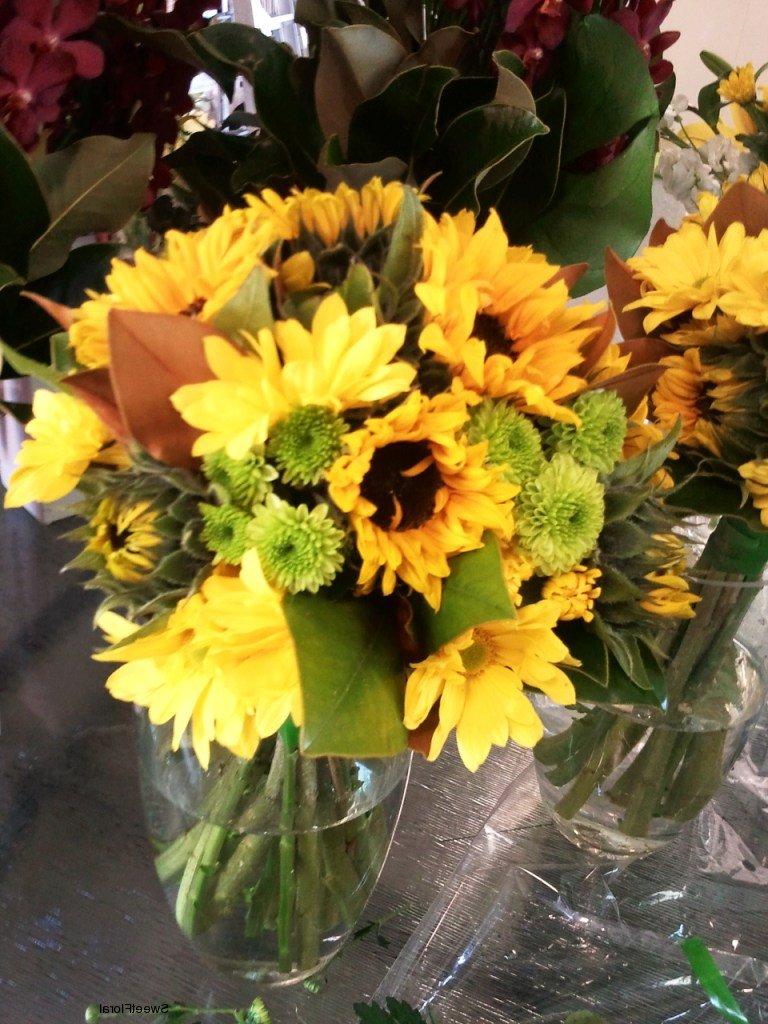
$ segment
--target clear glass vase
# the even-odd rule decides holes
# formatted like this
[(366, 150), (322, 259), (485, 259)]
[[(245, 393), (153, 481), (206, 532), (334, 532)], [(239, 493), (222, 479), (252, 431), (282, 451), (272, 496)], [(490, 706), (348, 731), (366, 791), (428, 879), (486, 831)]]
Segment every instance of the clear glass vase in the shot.
[(355, 760), (302, 757), (285, 732), (262, 744), (251, 762), (214, 746), (209, 767), (203, 770), (186, 735), (177, 751), (172, 750), (172, 727), (151, 725), (144, 710), (139, 708), (139, 757), (143, 796), (150, 835), (156, 850), (155, 866), (179, 926), (200, 954), (221, 969), (265, 984), (284, 985), (304, 980), (323, 968), (349, 938), (386, 860), (403, 802), (410, 766), (410, 753), (388, 759)]
[(700, 597), (695, 618), (659, 635), (667, 692), (663, 708), (645, 706), (579, 705), (572, 709), (557, 707), (542, 699), (537, 703), (547, 734), (536, 750), (536, 765), (542, 798), (559, 830), (575, 844), (596, 855), (613, 859), (628, 859), (651, 854), (678, 836), (687, 823), (695, 819), (716, 793), (739, 754), (762, 707), (768, 687), (765, 656), (768, 651), (768, 582), (763, 575), (765, 538), (755, 540), (757, 554), (750, 563), (745, 554), (756, 535), (722, 521), (701, 550), (690, 574), (691, 587)]

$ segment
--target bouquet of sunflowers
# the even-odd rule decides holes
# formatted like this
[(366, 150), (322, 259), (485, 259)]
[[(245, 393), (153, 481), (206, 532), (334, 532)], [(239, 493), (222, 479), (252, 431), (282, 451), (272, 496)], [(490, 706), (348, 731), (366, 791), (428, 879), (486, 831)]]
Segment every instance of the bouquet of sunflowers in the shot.
[(691, 614), (696, 599), (679, 573), (680, 550), (663, 497), (679, 425), (664, 430), (647, 422), (647, 395), (664, 369), (644, 364), (642, 347), (614, 345), (615, 320), (597, 305), (569, 303), (569, 288), (585, 268), (555, 266), (529, 248), (512, 248), (494, 213), (481, 228), (470, 213), (431, 218), (414, 189), (375, 180), (358, 191), (263, 193), (194, 234), (168, 233), (164, 254), (113, 262), (105, 291), (73, 310), (40, 299), (68, 333), (71, 370), (54, 390), (40, 391), (5, 506), (82, 492), (79, 567), (106, 596), (97, 619), (110, 644), (97, 658), (120, 664), (107, 683), (113, 696), (147, 709), (161, 763), (152, 784), (168, 805), (181, 779), (198, 787), (158, 839), (157, 870), (172, 894), (180, 927), (221, 959), (259, 977), (299, 977), (317, 969), (354, 921), (381, 867), (389, 843), (388, 818), (370, 790), (383, 771), (379, 795), (390, 793), (409, 744), (434, 760), (454, 731), (462, 760), (474, 772), (496, 744), (536, 745), (544, 729), (528, 693), (537, 690), (553, 701), (658, 702), (664, 674), (658, 633)]

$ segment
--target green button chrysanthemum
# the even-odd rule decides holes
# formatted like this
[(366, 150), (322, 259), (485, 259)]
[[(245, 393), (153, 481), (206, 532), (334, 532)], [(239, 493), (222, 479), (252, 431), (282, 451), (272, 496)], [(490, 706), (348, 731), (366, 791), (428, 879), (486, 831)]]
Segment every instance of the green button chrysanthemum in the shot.
[(301, 486), (309, 486), (318, 483), (324, 471), (332, 465), (342, 448), (341, 438), (347, 428), (344, 421), (328, 409), (315, 405), (308, 405), (296, 409), (272, 429), (268, 444), (269, 456), (279, 468), (286, 483)]
[(547, 575), (554, 575), (569, 571), (594, 549), (604, 522), (604, 489), (598, 480), (597, 470), (580, 465), (569, 455), (557, 453), (539, 475), (525, 485), (516, 502), (516, 524), (519, 544), (541, 572)]
[(610, 473), (621, 457), (628, 426), (628, 419), (623, 401), (613, 392), (599, 391), (582, 394), (574, 403), (573, 409), (583, 422), (578, 428), (571, 424), (557, 423), (553, 425), (549, 439), (554, 451), (571, 454), (582, 465), (593, 468), (604, 474)]
[(277, 477), (277, 470), (266, 462), (262, 454), (252, 453), (242, 460), (231, 459), (224, 450), (205, 456), (203, 466), (205, 475), (223, 502), (229, 502), (249, 511), (254, 505), (262, 503), (271, 489), (271, 484)]
[(265, 576), (273, 583), (293, 593), (304, 591), (315, 592), (332, 581), (342, 567), (344, 534), (331, 520), (328, 505), (320, 504), (310, 511), (306, 505), (295, 507), (271, 494), (264, 505), (257, 508), (249, 532), (251, 543), (257, 549)]
[(488, 463), (506, 466), (505, 477), (513, 483), (522, 484), (539, 473), (545, 463), (539, 431), (528, 418), (506, 403), (487, 400), (476, 407), (472, 413), (468, 436), (471, 443), (477, 443), (484, 440), (488, 442)]
[(234, 565), (239, 564), (249, 546), (249, 536), (248, 531), (252, 521), (251, 517), (232, 504), (217, 506), (201, 503), (199, 507), (203, 518), (202, 541), (221, 560)]

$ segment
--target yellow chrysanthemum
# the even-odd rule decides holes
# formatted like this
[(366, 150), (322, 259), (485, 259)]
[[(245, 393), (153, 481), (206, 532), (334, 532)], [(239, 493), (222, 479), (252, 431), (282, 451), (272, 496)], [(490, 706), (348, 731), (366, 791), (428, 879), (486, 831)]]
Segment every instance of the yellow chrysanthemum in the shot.
[(524, 686), (534, 687), (559, 704), (574, 704), (576, 697), (573, 685), (556, 663), (569, 660), (568, 649), (553, 633), (560, 609), (558, 603), (543, 601), (520, 609), (515, 619), (476, 627), (413, 667), (407, 683), (405, 699), (405, 725), (413, 730), (422, 724), (439, 700), (439, 721), (431, 742), (429, 760), (437, 759), (451, 731), (455, 729), (460, 756), (470, 771), (476, 771), (488, 756), (492, 745), (504, 746), (511, 740), (525, 747), (533, 747), (543, 736), (543, 727), (524, 690)]
[(744, 480), (746, 488), (752, 499), (754, 507), (759, 511), (762, 525), (768, 528), (768, 459), (758, 459), (746, 463), (739, 467), (739, 473)]
[(571, 621), (579, 619), (589, 622), (594, 619), (594, 606), (601, 593), (601, 588), (597, 585), (602, 575), (599, 569), (591, 569), (583, 565), (578, 565), (571, 571), (549, 579), (544, 585), (542, 595), (544, 599), (556, 602), (560, 608), (559, 618), (563, 621)]
[(100, 419), (85, 403), (67, 393), (38, 390), (33, 399), (33, 417), (25, 429), (31, 438), (23, 442), (5, 498), (5, 508), (20, 507), (32, 502), (53, 502), (74, 490), (92, 462), (115, 467), (128, 465), (125, 450), (114, 442), (114, 438)]
[[(645, 452), (650, 448), (662, 442), (666, 432), (658, 425), (650, 421), (648, 401), (646, 397), (637, 409), (629, 423), (622, 454), (625, 460)], [(674, 480), (667, 468), (663, 467), (653, 476), (652, 481), (657, 488), (664, 490), (671, 489), (674, 485)], [(678, 459), (678, 455), (674, 452), (668, 457), (673, 460)]]
[(421, 347), (444, 361), (469, 389), (495, 397), (511, 398), (526, 411), (576, 423), (579, 419), (560, 403), (584, 389), (586, 383), (572, 372), (583, 361), (582, 348), (600, 329), (593, 319), (603, 306), (586, 304), (570, 305), (567, 284), (556, 276), (560, 270), (530, 248), (511, 247), (498, 217), (493, 211), (483, 227), (477, 231), (474, 216), (466, 212), (456, 216), (444, 215), (438, 222), (427, 216), (422, 243), (424, 262), (423, 280), (415, 289), (425, 308), (427, 323), (420, 340)]
[(211, 322), (224, 306), (237, 292), (250, 272), (259, 265), (264, 251), (276, 240), (271, 224), (247, 219), (243, 210), (226, 211), (207, 228), (191, 233), (168, 231), (164, 253), (159, 257), (139, 249), (132, 264), (116, 258), (106, 279), (107, 292), (103, 294), (90, 293), (90, 298), (75, 313), (75, 321), (68, 334), (78, 363), (90, 369), (108, 365), (107, 323), (110, 310), (117, 308), (146, 312), (193, 316), (205, 322)]
[(297, 240), (305, 231), (317, 235), (327, 247), (334, 245), (346, 231), (353, 231), (359, 240), (368, 237), (381, 228), (391, 225), (398, 216), (402, 202), (404, 186), (399, 182), (383, 183), (380, 178), (375, 178), (357, 190), (343, 183), (333, 192), (323, 192), (316, 189), (296, 190), (285, 199), (271, 190), (265, 190), (258, 196), (246, 196), (250, 214), (262, 222), (268, 223), (276, 237), (285, 240)]
[(514, 542), (503, 545), (501, 550), (503, 575), (509, 595), (516, 607), (520, 607), (523, 602), (523, 596), (521, 592), (523, 584), (533, 578), (535, 571), (535, 567), (532, 561), (521, 551)]
[(754, 65), (750, 62), (744, 66), (734, 69), (727, 78), (721, 80), (719, 86), (719, 94), (724, 101), (742, 104), (747, 104), (752, 102), (756, 99), (757, 93), (756, 77)]
[(768, 230), (764, 230), (758, 237), (746, 237), (740, 257), (732, 273), (728, 289), (720, 301), (721, 308), (741, 325), (764, 331), (768, 330)]
[(187, 422), (204, 432), (194, 445), (193, 454), (204, 455), (224, 448), (231, 458), (241, 459), (256, 445), (263, 444), (271, 427), (298, 406), (315, 405), (339, 412), (390, 399), (409, 389), (416, 373), (414, 366), (394, 358), (405, 340), (405, 326), (396, 324), (377, 326), (375, 310), (366, 307), (350, 315), (342, 298), (333, 293), (318, 306), (310, 332), (295, 320), (276, 322), (273, 330), (261, 330), (251, 353), (242, 353), (219, 336), (205, 339), (206, 358), (216, 380), (182, 387), (172, 397), (173, 403)]
[(119, 581), (132, 583), (139, 581), (154, 569), (157, 563), (157, 550), (162, 544), (162, 538), (155, 527), (159, 512), (146, 500), (128, 504), (114, 497), (106, 497), (100, 503), (90, 523), (92, 534), (86, 549), (103, 556), (105, 570)]
[(628, 305), (627, 309), (650, 309), (644, 320), (645, 329), (650, 333), (666, 322), (684, 314), (691, 314), (695, 320), (710, 320), (716, 312), (722, 297), (728, 290), (733, 269), (739, 258), (746, 236), (744, 225), (739, 222), (731, 224), (719, 241), (714, 226), (707, 235), (701, 225), (687, 221), (660, 246), (650, 246), (639, 256), (627, 261), (637, 279), (641, 281), (643, 294), (639, 300)]
[(423, 595), (435, 609), (440, 605), (442, 580), (450, 574), (448, 559), (454, 555), (480, 547), (485, 529), (507, 537), (512, 529), (511, 500), (520, 488), (503, 481), (498, 469), (485, 465), (486, 444), (469, 445), (462, 434), (468, 419), (466, 398), (456, 390), (429, 398), (416, 391), (384, 417), (368, 419), (363, 428), (346, 436), (346, 451), (328, 471), (329, 493), (336, 505), (350, 517), (363, 563), (358, 580), (365, 593), (372, 589), (380, 570), (382, 592), (391, 594), (398, 578)]
[[(217, 742), (242, 758), (252, 758), (261, 740), (275, 733), (290, 715), (298, 725), (302, 720), (302, 700), (294, 646), (284, 615), (280, 595), (266, 583), (255, 551), (245, 555), (240, 575), (217, 572), (206, 580), (200, 591), (179, 603), (162, 629), (119, 647), (96, 655), (97, 660), (124, 663), (110, 676), (107, 685), (113, 697), (145, 706), (154, 725), (174, 721), (173, 746), (177, 750), (190, 723), (192, 744), (202, 767), (208, 767), (211, 742)], [(115, 634), (115, 620), (108, 621), (109, 632)]]

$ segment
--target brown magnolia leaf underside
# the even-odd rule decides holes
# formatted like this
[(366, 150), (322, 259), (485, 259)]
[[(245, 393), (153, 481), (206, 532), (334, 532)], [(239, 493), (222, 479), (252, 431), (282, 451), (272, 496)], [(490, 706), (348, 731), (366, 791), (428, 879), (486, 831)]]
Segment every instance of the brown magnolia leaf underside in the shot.
[(34, 302), (62, 327), (63, 330), (68, 331), (74, 323), (74, 309), (57, 302), (37, 293), (29, 291), (22, 291), (21, 295)]
[(633, 276), (629, 266), (609, 247), (606, 251), (605, 274), (610, 300), (622, 335), (625, 339), (637, 338), (645, 335), (643, 310), (626, 310), (626, 306), (641, 298), (641, 285)]
[(605, 390), (612, 391), (620, 397), (625, 406), (627, 414), (631, 417), (654, 387), (665, 371), (665, 367), (658, 365), (647, 364), (629, 369), (623, 373), (593, 386), (587, 390)]
[(744, 224), (748, 236), (758, 236), (763, 230), (768, 229), (768, 195), (744, 182), (739, 182), (729, 189), (705, 225), (707, 233), (714, 224), (718, 237), (721, 237), (732, 223), (739, 221)]
[(109, 369), (100, 369), (84, 371), (68, 376), (63, 382), (74, 395), (84, 401), (99, 417), (118, 440), (127, 443), (132, 439), (116, 401), (109, 372)]

